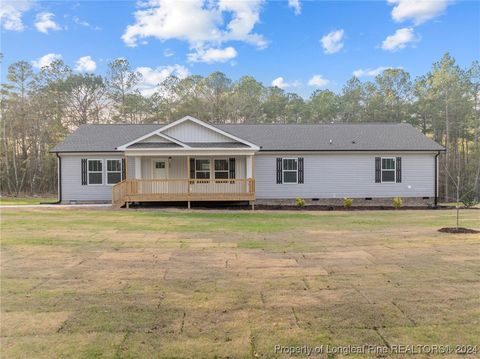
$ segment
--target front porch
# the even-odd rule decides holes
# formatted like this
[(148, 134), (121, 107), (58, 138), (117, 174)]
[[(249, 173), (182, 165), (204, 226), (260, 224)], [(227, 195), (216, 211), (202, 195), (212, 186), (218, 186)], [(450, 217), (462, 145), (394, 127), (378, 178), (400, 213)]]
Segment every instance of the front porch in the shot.
[(190, 202), (199, 201), (248, 201), (253, 205), (255, 198), (255, 181), (253, 177), (253, 155), (242, 155), (229, 153), (229, 156), (208, 154), (197, 156), (164, 155), (158, 153), (140, 156), (126, 156), (124, 163), (125, 179), (112, 187), (112, 205), (117, 207), (128, 206), (134, 202), (187, 202), (190, 208)]
[(206, 180), (186, 179), (158, 180), (135, 180), (125, 180), (115, 185), (112, 191), (112, 203), (114, 206), (121, 207), (132, 202), (170, 202), (183, 201), (188, 202), (188, 206), (193, 201), (248, 201), (250, 202), (255, 200), (255, 179), (240, 179), (218, 180), (210, 179)]
[(252, 203), (255, 199), (255, 182), (253, 178), (253, 156), (260, 148), (256, 145), (192, 117), (187, 116), (116, 148), (125, 154), (123, 181), (115, 185), (112, 190), (112, 203), (116, 206), (128, 205), (133, 202), (186, 201), (190, 207), (190, 201), (248, 201)]

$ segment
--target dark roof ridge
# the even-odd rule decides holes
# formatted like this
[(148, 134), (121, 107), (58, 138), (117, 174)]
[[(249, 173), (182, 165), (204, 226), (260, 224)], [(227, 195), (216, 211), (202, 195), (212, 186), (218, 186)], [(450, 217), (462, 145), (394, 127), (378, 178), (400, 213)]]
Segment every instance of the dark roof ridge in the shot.
[(292, 126), (296, 125), (301, 126), (316, 126), (321, 125), (319, 126), (353, 125), (408, 125), (413, 127), (413, 125), (406, 123), (401, 123), (381, 122), (365, 122), (361, 123), (221, 123), (211, 124), (214, 125), (228, 126), (231, 125), (258, 125), (273, 126), (277, 125), (288, 126), (292, 125)]
[[(211, 125), (216, 126), (232, 126), (251, 125), (274, 126), (322, 126), (353, 125), (357, 126), (366, 125), (403, 125), (414, 126), (409, 123), (374, 122), (350, 123), (214, 123), (206, 122)], [(91, 126), (155, 126), (164, 126), (169, 123), (141, 123), (137, 124), (125, 123), (98, 123), (96, 124), (82, 124), (78, 127)]]
[(87, 126), (113, 126), (117, 125), (128, 126), (152, 126), (156, 125), (157, 126), (162, 126), (166, 124), (147, 123), (134, 124), (128, 123), (99, 123), (97, 124), (82, 124), (78, 127)]

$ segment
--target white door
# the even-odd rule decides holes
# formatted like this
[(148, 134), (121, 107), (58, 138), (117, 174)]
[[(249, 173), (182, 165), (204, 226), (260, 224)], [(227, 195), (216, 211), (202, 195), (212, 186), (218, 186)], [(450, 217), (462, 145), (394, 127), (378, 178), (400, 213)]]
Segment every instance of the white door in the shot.
[(153, 160), (153, 179), (167, 179), (167, 161), (165, 160)]

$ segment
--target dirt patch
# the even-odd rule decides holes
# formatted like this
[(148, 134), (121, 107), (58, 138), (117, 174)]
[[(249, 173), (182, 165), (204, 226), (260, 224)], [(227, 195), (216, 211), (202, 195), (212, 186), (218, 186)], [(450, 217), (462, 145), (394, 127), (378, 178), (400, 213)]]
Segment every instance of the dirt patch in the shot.
[(443, 233), (460, 234), (473, 234), (480, 233), (480, 231), (472, 229), (460, 227), (445, 227), (438, 230), (438, 231)]
[(1, 326), (2, 336), (8, 337), (13, 336), (17, 336), (34, 335), (54, 333), (58, 331), (61, 326), (68, 318), (72, 313), (67, 311), (59, 312), (44, 312), (38, 313), (29, 311), (23, 312), (16, 312), (8, 312), (2, 313), (2, 322)]
[(144, 260), (156, 261), (160, 260), (165, 261), (170, 259), (171, 253), (169, 252), (156, 252), (149, 250), (148, 251), (128, 252), (106, 252), (102, 254), (97, 258), (100, 260), (106, 260), (111, 261), (109, 260), (132, 261), (146, 261)]

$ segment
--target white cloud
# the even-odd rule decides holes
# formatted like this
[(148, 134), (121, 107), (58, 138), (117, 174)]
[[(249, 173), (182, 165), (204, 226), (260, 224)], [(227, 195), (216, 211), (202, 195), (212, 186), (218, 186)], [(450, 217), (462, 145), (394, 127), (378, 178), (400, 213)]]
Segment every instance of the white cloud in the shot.
[(353, 70), (353, 75), (358, 78), (363, 77), (374, 77), (380, 74), (384, 71), (388, 69), (402, 69), (402, 67), (385, 67), (381, 66), (374, 69), (369, 68), (365, 69), (358, 69), (354, 71)]
[(330, 82), (329, 80), (325, 79), (324, 79), (322, 75), (315, 75), (311, 77), (308, 82), (308, 85), (312, 86), (323, 87), (327, 86)]
[(285, 82), (283, 77), (278, 77), (272, 81), (271, 86), (275, 86), (281, 89), (283, 89), (289, 86), (290, 85)]
[[(252, 44), (259, 48), (265, 48), (267, 43), (263, 36), (253, 32), (254, 27), (260, 20), (260, 11), (263, 0), (240, 1), (222, 0), (194, 0), (188, 1), (166, 0), (147, 0), (134, 14), (135, 22), (126, 28), (122, 38), (127, 46), (135, 47), (140, 40), (151, 37), (164, 41), (171, 39), (176, 39), (186, 41), (194, 52), (188, 55), (191, 61), (202, 60), (203, 55), (222, 56), (232, 57), (234, 53), (231, 48), (223, 49), (221, 54), (218, 49), (226, 41), (240, 41)], [(213, 52), (207, 51), (214, 48)]]
[(141, 82), (138, 86), (139, 91), (145, 96), (151, 96), (157, 89), (159, 84), (165, 80), (169, 75), (174, 75), (181, 79), (187, 77), (189, 73), (187, 68), (181, 65), (175, 64), (177, 65), (164, 66), (158, 67), (154, 69), (147, 67), (138, 67), (135, 71), (139, 72), (142, 76)]
[(163, 51), (163, 55), (166, 57), (170, 57), (174, 55), (175, 53), (170, 49), (168, 48)]
[(77, 60), (75, 70), (79, 72), (94, 72), (96, 69), (96, 61), (92, 60), (91, 56), (85, 56), (81, 57)]
[(49, 30), (57, 31), (61, 29), (61, 28), (53, 19), (55, 15), (52, 13), (47, 12), (43, 12), (36, 15), (36, 19), (35, 24), (36, 29), (41, 32), (47, 34)]
[(294, 11), (295, 15), (299, 15), (301, 12), (301, 5), (300, 0), (288, 0), (288, 6), (292, 8)]
[(228, 48), (220, 49), (211, 48), (209, 49), (197, 49), (193, 52), (188, 54), (188, 62), (203, 62), (211, 64), (211, 63), (218, 62), (224, 63), (236, 57), (238, 52), (232, 47), (226, 47)]
[(43, 56), (36, 60), (33, 60), (32, 63), (33, 66), (40, 69), (44, 67), (48, 66), (54, 61), (62, 59), (62, 55), (60, 54), (50, 53)]
[(72, 19), (76, 24), (81, 26), (86, 27), (93, 30), (102, 30), (101, 27), (91, 25), (90, 23), (84, 20), (83, 20), (76, 16), (75, 15)]
[(389, 4), (394, 5), (391, 14), (393, 19), (397, 22), (402, 22), (411, 19), (415, 25), (418, 25), (434, 18), (444, 13), (448, 5), (453, 2), (450, 0), (387, 0)]
[(394, 34), (389, 36), (382, 42), (381, 47), (384, 50), (393, 52), (404, 48), (410, 43), (419, 41), (419, 38), (415, 34), (413, 28), (403, 28), (397, 30)]
[(4, 30), (15, 31), (21, 31), (24, 29), (24, 25), (22, 21), (22, 15), (33, 7), (33, 1), (29, 0), (17, 0), (13, 1), (2, 1), (0, 8), (0, 22)]
[(326, 54), (333, 54), (339, 51), (343, 48), (344, 31), (345, 30), (341, 29), (339, 30), (333, 31), (322, 37), (320, 41), (321, 41), (323, 47)]

